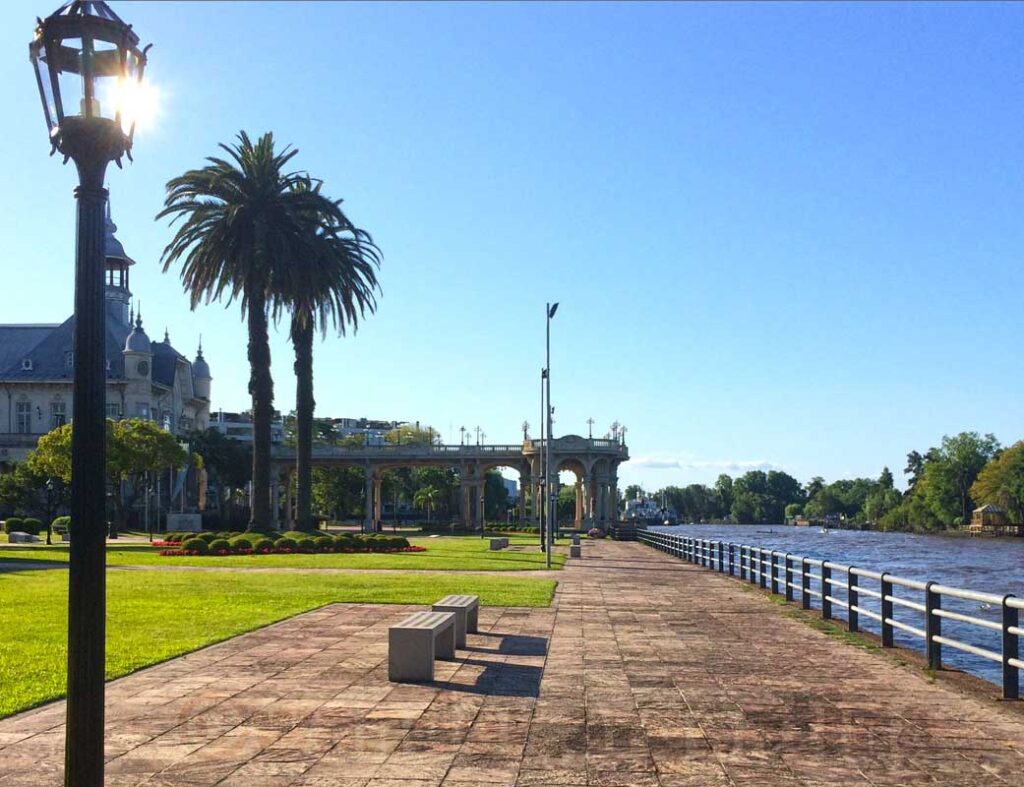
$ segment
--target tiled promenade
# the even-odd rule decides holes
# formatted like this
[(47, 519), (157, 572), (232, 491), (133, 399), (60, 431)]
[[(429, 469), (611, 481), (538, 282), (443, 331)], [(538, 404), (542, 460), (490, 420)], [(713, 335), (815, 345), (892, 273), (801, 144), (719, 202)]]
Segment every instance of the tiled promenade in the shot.
[[(487, 785), (619, 785), (640, 786), (799, 785), (1024, 785), (1024, 716), (1007, 706), (961, 693), (955, 688), (819, 633), (739, 583), (667, 557), (641, 545), (609, 543), (585, 544), (585, 558), (563, 571), (555, 607), (548, 610), (482, 609), (481, 629), (454, 663), (437, 662), (437, 683), (423, 686), (389, 684), (386, 673), (386, 627), (410, 608), (364, 605), (333, 605), (111, 683), (108, 695), (108, 784), (333, 787), (421, 787)], [(0, 722), (0, 783), (5, 787), (41, 787), (60, 783), (62, 702)]]

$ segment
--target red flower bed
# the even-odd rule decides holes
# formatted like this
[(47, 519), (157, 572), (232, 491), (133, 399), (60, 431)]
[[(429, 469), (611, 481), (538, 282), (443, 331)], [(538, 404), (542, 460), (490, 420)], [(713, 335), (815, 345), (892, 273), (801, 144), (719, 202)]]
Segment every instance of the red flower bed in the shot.
[[(218, 556), (263, 554), (303, 554), (346, 553), (371, 554), (392, 553), (416, 553), (426, 551), (426, 547), (420, 546), (401, 547), (378, 550), (347, 548), (300, 549), (284, 548), (274, 548), (255, 551), (251, 549), (241, 549), (236, 551), (222, 550), (211, 551), (203, 553), (193, 550), (188, 550), (168, 548), (160, 550), (159, 555), (168, 557), (191, 556)], [(154, 542), (155, 546), (164, 546), (168, 544)]]

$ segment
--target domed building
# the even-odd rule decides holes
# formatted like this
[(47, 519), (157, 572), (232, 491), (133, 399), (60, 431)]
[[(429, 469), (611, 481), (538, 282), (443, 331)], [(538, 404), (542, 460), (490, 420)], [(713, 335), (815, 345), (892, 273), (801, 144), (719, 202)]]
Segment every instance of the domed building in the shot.
[[(152, 420), (177, 435), (208, 428), (210, 417), (211, 372), (200, 345), (194, 363), (173, 347), (166, 329), (163, 341), (152, 342), (144, 329), (141, 309), (135, 314), (129, 287), (130, 269), (135, 265), (116, 236), (116, 226), (111, 219), (108, 202), (106, 228), (106, 332), (107, 416), (116, 419), (135, 417)], [(39, 436), (67, 422), (71, 416), (74, 361), (73, 344), (74, 316), (58, 324), (0, 325), (0, 463), (19, 462), (36, 446)]]

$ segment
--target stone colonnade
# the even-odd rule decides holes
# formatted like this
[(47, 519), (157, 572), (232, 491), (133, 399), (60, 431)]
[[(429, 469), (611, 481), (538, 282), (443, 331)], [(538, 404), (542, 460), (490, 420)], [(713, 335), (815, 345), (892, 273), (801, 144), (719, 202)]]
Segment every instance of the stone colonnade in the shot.
[[(459, 474), (460, 484), (457, 500), (459, 520), (467, 530), (481, 529), (484, 519), (484, 500), (487, 470), (498, 467), (511, 468), (519, 473), (519, 522), (539, 524), (543, 509), (544, 487), (540, 465), (541, 442), (526, 439), (521, 446), (463, 446), (410, 447), (408, 457), (404, 458), (392, 446), (385, 457), (383, 451), (378, 455), (372, 448), (334, 449), (312, 458), (314, 465), (362, 467), (365, 473), (363, 530), (372, 531), (379, 527), (383, 518), (382, 480), (384, 471), (397, 467), (430, 466), (451, 468)], [(618, 520), (617, 468), (620, 463), (629, 459), (627, 450), (619, 441), (586, 439), (572, 435), (553, 439), (551, 446), (553, 463), (558, 469), (576, 474), (574, 524), (577, 529), (606, 526)], [(295, 515), (292, 491), (294, 462), (283, 450), (277, 449), (271, 506), (280, 529), (294, 528)]]

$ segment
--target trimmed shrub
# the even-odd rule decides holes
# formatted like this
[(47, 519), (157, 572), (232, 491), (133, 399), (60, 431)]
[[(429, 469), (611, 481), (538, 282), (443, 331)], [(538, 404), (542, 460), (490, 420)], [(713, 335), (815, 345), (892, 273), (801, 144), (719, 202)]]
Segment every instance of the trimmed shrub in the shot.
[(215, 540), (216, 540), (220, 537), (216, 533), (210, 532), (203, 532), (195, 535), (196, 538), (202, 539), (205, 543), (210, 544)]
[(37, 518), (25, 518), (22, 525), (23, 531), (33, 535), (39, 535), (43, 529), (43, 523)]
[(282, 532), (280, 536), (293, 539), (297, 541), (303, 538), (309, 538), (312, 534), (308, 532), (302, 531), (292, 530)]
[(221, 538), (217, 538), (209, 542), (208, 546), (209, 552), (231, 551), (231, 544), (227, 539)]
[(200, 554), (206, 554), (208, 551), (208, 545), (206, 540), (197, 537), (187, 539), (182, 542), (181, 545), (182, 550), (190, 552), (196, 552)]
[(257, 538), (252, 543), (252, 547), (253, 551), (258, 553), (274, 549), (275, 544), (274, 541), (268, 538)]
[(355, 546), (355, 542), (351, 535), (347, 534), (340, 534), (333, 538), (335, 545), (340, 548), (352, 548)]
[(317, 547), (315, 539), (307, 535), (307, 536), (296, 540), (297, 548), (304, 551), (315, 551)]
[(312, 539), (318, 549), (333, 549), (335, 545), (334, 539), (329, 536), (319, 536)]
[(274, 543), (274, 547), (277, 549), (288, 549), (295, 550), (297, 547), (297, 543), (294, 539), (287, 537), (280, 537)]
[(250, 537), (244, 536), (236, 536), (229, 540), (229, 542), (235, 551), (244, 549), (248, 550), (253, 548), (253, 541)]
[(71, 517), (66, 515), (64, 516), (59, 516), (54, 519), (51, 524), (51, 529), (57, 530), (70, 531), (71, 523)]
[(5, 519), (4, 528), (5, 533), (9, 534), (13, 532), (24, 532), (23, 527), (23, 520), (18, 517), (12, 517)]

